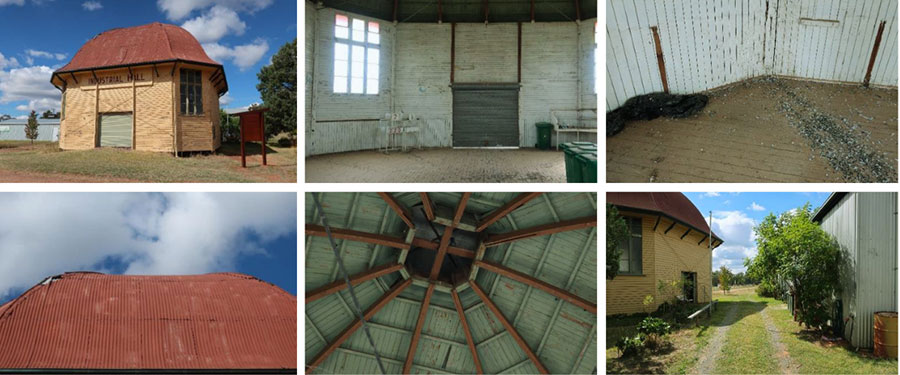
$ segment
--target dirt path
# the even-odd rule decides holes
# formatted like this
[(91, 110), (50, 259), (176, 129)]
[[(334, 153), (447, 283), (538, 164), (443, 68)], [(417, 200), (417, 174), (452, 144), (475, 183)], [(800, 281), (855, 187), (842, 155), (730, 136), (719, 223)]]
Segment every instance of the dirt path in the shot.
[[(780, 333), (775, 326), (771, 318), (767, 313), (769, 307), (765, 307), (760, 313), (764, 321), (766, 329), (768, 332), (769, 341), (775, 352), (777, 358), (780, 371), (783, 374), (795, 374), (799, 372), (799, 367), (792, 359), (785, 345), (781, 341)], [(784, 307), (784, 305), (779, 305), (779, 307)]]
[(720, 355), (722, 347), (725, 342), (726, 334), (730, 328), (736, 321), (739, 305), (736, 303), (732, 303), (729, 308), (719, 327), (716, 330), (700, 358), (696, 367), (689, 373), (706, 374), (711, 374), (716, 367), (716, 362)]

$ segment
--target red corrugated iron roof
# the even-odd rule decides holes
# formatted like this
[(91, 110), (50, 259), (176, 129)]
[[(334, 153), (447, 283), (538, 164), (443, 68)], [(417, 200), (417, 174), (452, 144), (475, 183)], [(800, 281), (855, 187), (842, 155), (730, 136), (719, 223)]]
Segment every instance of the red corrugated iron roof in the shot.
[(297, 369), (296, 297), (273, 285), (247, 275), (228, 273), (182, 276), (131, 276), (76, 272), (49, 278), (0, 308), (0, 368), (11, 369)]
[(221, 66), (221, 64), (209, 58), (198, 41), (188, 31), (178, 26), (156, 22), (150, 24), (133, 27), (112, 29), (99, 34), (84, 44), (74, 56), (70, 62), (55, 72), (60, 73), (102, 68), (133, 65), (178, 60), (216, 66)]
[[(612, 193), (607, 193), (607, 202), (616, 206), (623, 207), (663, 214), (704, 233), (709, 233), (709, 227), (703, 216), (692, 202), (683, 194), (679, 192), (672, 192), (650, 193), (646, 192), (626, 193)], [(714, 232), (712, 237), (721, 241), (721, 240)]]

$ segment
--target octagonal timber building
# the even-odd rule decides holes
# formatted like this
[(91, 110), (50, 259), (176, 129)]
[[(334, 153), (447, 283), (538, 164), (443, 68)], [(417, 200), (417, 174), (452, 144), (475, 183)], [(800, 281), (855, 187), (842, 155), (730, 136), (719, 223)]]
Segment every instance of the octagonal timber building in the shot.
[(274, 373), (296, 373), (296, 297), (278, 287), (248, 275), (229, 273), (177, 276), (146, 276), (112, 275), (89, 272), (72, 272), (48, 278), (0, 307), (0, 372), (61, 373)]
[(144, 151), (173, 152), (214, 151), (221, 145), (218, 98), (227, 93), (228, 85), (222, 65), (208, 57), (200, 44), (188, 31), (175, 25), (152, 23), (134, 27), (113, 29), (97, 35), (82, 46), (69, 63), (53, 73), (51, 81), (62, 93), (59, 145), (62, 150), (80, 150), (101, 147), (117, 147)]
[(310, 374), (361, 374), (384, 373), (425, 374), (513, 374), (562, 373), (585, 374), (597, 372), (597, 193), (548, 192), (544, 193), (487, 192), (369, 193), (326, 192), (306, 194), (305, 297), (305, 373)]

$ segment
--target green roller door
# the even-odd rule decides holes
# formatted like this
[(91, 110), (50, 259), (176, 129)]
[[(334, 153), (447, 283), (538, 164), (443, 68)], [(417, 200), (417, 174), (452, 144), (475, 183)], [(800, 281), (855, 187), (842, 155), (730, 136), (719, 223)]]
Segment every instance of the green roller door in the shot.
[(102, 114), (100, 121), (100, 147), (117, 147), (132, 148), (132, 128), (133, 122), (131, 113), (119, 113), (117, 114)]
[(519, 84), (507, 85), (464, 85), (456, 84), (453, 88), (453, 147), (519, 147), (518, 103), (519, 97)]

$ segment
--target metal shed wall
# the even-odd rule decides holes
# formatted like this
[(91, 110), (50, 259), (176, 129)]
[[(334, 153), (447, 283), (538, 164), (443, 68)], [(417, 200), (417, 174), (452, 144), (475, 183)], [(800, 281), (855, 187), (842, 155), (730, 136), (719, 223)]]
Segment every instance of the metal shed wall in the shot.
[(897, 3), (891, 0), (852, 1), (848, 0), (685, 0), (671, 1), (637, 0), (631, 1), (611, 0), (606, 2), (607, 32), (607, 110), (615, 109), (634, 96), (663, 90), (651, 26), (657, 26), (670, 93), (692, 93), (706, 90), (760, 75), (780, 75), (820, 80), (862, 83), (865, 75), (879, 23), (885, 21), (885, 29), (872, 73), (871, 84), (897, 87)]
[[(849, 193), (821, 220), (821, 228), (832, 235), (841, 247), (842, 257), (847, 260), (845, 273), (841, 282), (843, 286), (841, 297), (843, 304), (842, 316), (847, 317), (852, 313), (855, 317), (852, 337), (847, 337), (852, 345), (868, 348), (873, 347), (873, 312), (886, 310), (897, 311), (897, 288), (897, 193)], [(849, 335), (849, 330), (845, 329), (845, 335)]]
[[(5, 124), (0, 121), (0, 140), (16, 140), (27, 141), (28, 139), (25, 134), (25, 125), (17, 124)], [(48, 125), (38, 124), (38, 137), (34, 141), (59, 141), (59, 124)]]

